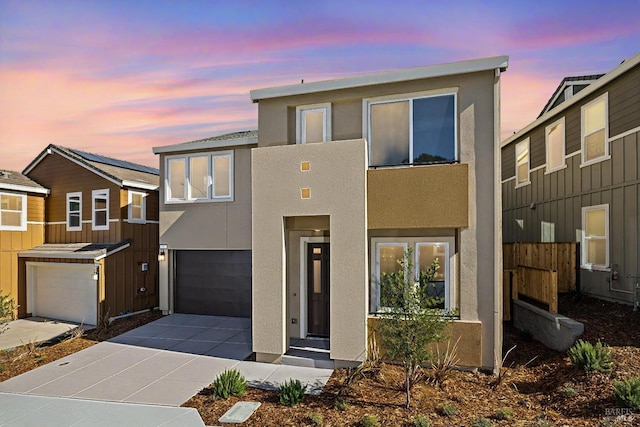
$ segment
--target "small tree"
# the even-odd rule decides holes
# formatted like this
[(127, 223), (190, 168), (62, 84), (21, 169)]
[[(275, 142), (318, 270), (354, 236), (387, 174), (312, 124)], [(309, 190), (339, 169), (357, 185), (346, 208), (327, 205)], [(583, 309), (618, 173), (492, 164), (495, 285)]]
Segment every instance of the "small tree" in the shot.
[(413, 250), (409, 248), (405, 253), (403, 259), (397, 260), (399, 269), (395, 272), (381, 274), (381, 305), (387, 310), (381, 319), (379, 330), (389, 357), (393, 360), (402, 362), (405, 374), (406, 408), (410, 407), (411, 398), (410, 393), (412, 387), (418, 379), (421, 365), (430, 359), (432, 353), (426, 348), (429, 343), (440, 341), (445, 338), (444, 330), (450, 319), (443, 310), (437, 307), (443, 302), (442, 298), (435, 296), (433, 291), (435, 287), (433, 281), (439, 268), (437, 258), (427, 270), (414, 274)]
[(6, 330), (8, 322), (13, 319), (14, 312), (15, 308), (15, 301), (7, 295), (0, 294), (0, 333), (2, 333)]

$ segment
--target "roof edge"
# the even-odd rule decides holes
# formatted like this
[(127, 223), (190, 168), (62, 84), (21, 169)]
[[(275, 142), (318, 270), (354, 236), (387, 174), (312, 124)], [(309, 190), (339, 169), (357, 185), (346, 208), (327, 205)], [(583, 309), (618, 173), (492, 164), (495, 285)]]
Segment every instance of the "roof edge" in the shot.
[(574, 104), (590, 95), (599, 89), (630, 70), (640, 63), (640, 53), (639, 53), (625, 60), (619, 65), (589, 85), (577, 94), (568, 99), (546, 113), (542, 115), (514, 134), (505, 139), (500, 145), (500, 149), (506, 146), (518, 139), (531, 130), (547, 120), (567, 109)]
[(197, 151), (205, 149), (219, 148), (232, 147), (244, 145), (252, 145), (257, 144), (257, 137), (252, 137), (248, 138), (241, 138), (225, 140), (204, 141), (189, 143), (182, 143), (170, 145), (154, 147), (152, 149), (154, 154), (161, 154), (180, 151)]
[(507, 55), (433, 65), (405, 70), (398, 70), (323, 81), (250, 90), (250, 97), (253, 102), (257, 102), (262, 99), (288, 96), (343, 89), (390, 83), (428, 78), (498, 69), (505, 71), (508, 66), (509, 57)]
[(0, 189), (1, 189), (26, 192), (30, 193), (34, 193), (47, 195), (50, 194), (50, 190), (46, 188), (42, 188), (26, 186), (13, 184), (0, 183)]

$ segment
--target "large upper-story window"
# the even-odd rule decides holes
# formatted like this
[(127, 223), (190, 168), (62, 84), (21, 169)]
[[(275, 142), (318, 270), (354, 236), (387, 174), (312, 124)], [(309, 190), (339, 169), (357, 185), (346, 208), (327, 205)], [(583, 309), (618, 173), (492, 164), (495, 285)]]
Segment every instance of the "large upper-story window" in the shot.
[(74, 192), (72, 193), (67, 193), (66, 198), (66, 227), (67, 231), (82, 231), (82, 192)]
[(300, 144), (326, 142), (331, 140), (331, 103), (318, 104), (302, 106), (296, 107), (296, 142)]
[(0, 193), (0, 230), (19, 231), (24, 231), (27, 229), (26, 224), (26, 214), (27, 206), (26, 195), (6, 193)]
[(529, 155), (529, 138), (524, 140), (517, 143), (515, 148), (516, 154), (516, 187), (526, 185), (530, 183)]
[(92, 230), (109, 230), (109, 189), (103, 189), (101, 190), (92, 190)]
[(609, 158), (608, 141), (608, 94), (606, 93), (582, 107), (581, 111), (582, 121), (581, 131), (582, 143), (582, 164), (585, 165), (608, 159)]
[(428, 94), (411, 94), (405, 97), (389, 97), (364, 99), (365, 117), (363, 131), (369, 142), (369, 163), (371, 167), (416, 164), (449, 163), (458, 160), (457, 142), (456, 93), (446, 93)]
[(582, 208), (582, 267), (589, 269), (606, 269), (609, 265), (609, 206), (605, 204), (592, 206)]
[(166, 202), (175, 202), (216, 201), (233, 201), (233, 151), (220, 151), (211, 153), (200, 153), (192, 155), (178, 156), (171, 156), (166, 159), (165, 180)]
[(565, 156), (565, 121), (564, 117), (559, 120), (546, 127), (545, 131), (546, 151), (546, 171), (547, 173), (561, 169), (566, 167), (564, 156)]

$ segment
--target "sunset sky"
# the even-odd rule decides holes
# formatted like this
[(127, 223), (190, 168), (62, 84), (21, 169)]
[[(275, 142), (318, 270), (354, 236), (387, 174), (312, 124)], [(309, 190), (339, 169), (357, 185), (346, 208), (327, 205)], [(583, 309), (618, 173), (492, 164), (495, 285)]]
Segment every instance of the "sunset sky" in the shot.
[(178, 143), (257, 126), (257, 107), (249, 100), (249, 89), (305, 82), (499, 55), (510, 55), (510, 67), (502, 77), (502, 136), (509, 135), (534, 120), (563, 77), (606, 72), (640, 51), (640, 1), (599, 1), (381, 1), (264, 1), (60, 0), (54, 1), (0, 0), (0, 168), (21, 170), (49, 143), (117, 157), (157, 167), (158, 159), (150, 152), (153, 146)]

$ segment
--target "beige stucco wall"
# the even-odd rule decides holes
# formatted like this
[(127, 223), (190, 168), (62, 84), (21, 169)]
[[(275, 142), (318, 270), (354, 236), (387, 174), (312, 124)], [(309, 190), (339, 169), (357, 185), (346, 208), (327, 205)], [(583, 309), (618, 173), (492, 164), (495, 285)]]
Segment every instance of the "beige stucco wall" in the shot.
[[(287, 312), (287, 261), (285, 244), (286, 236), (285, 218), (322, 215), (329, 216), (331, 241), (330, 269), (331, 273), (330, 292), (330, 355), (332, 359), (348, 361), (362, 361), (366, 355), (366, 328), (368, 305), (368, 273), (367, 250), (366, 185), (366, 145), (364, 140), (352, 140), (334, 144), (314, 144), (261, 148), (252, 150), (253, 229), (252, 234), (253, 285), (252, 290), (253, 348), (259, 360), (274, 361), (286, 351), (289, 334)], [(310, 199), (301, 199), (301, 188), (310, 188)], [(301, 161), (310, 161), (310, 170), (302, 172)], [(277, 191), (273, 190), (277, 182)]]
[[(164, 175), (165, 155), (161, 155), (160, 234), (160, 243), (168, 244), (170, 249), (251, 249), (251, 157), (250, 146), (234, 148), (234, 201), (227, 202), (165, 203)], [(229, 149), (220, 149), (224, 151)]]

